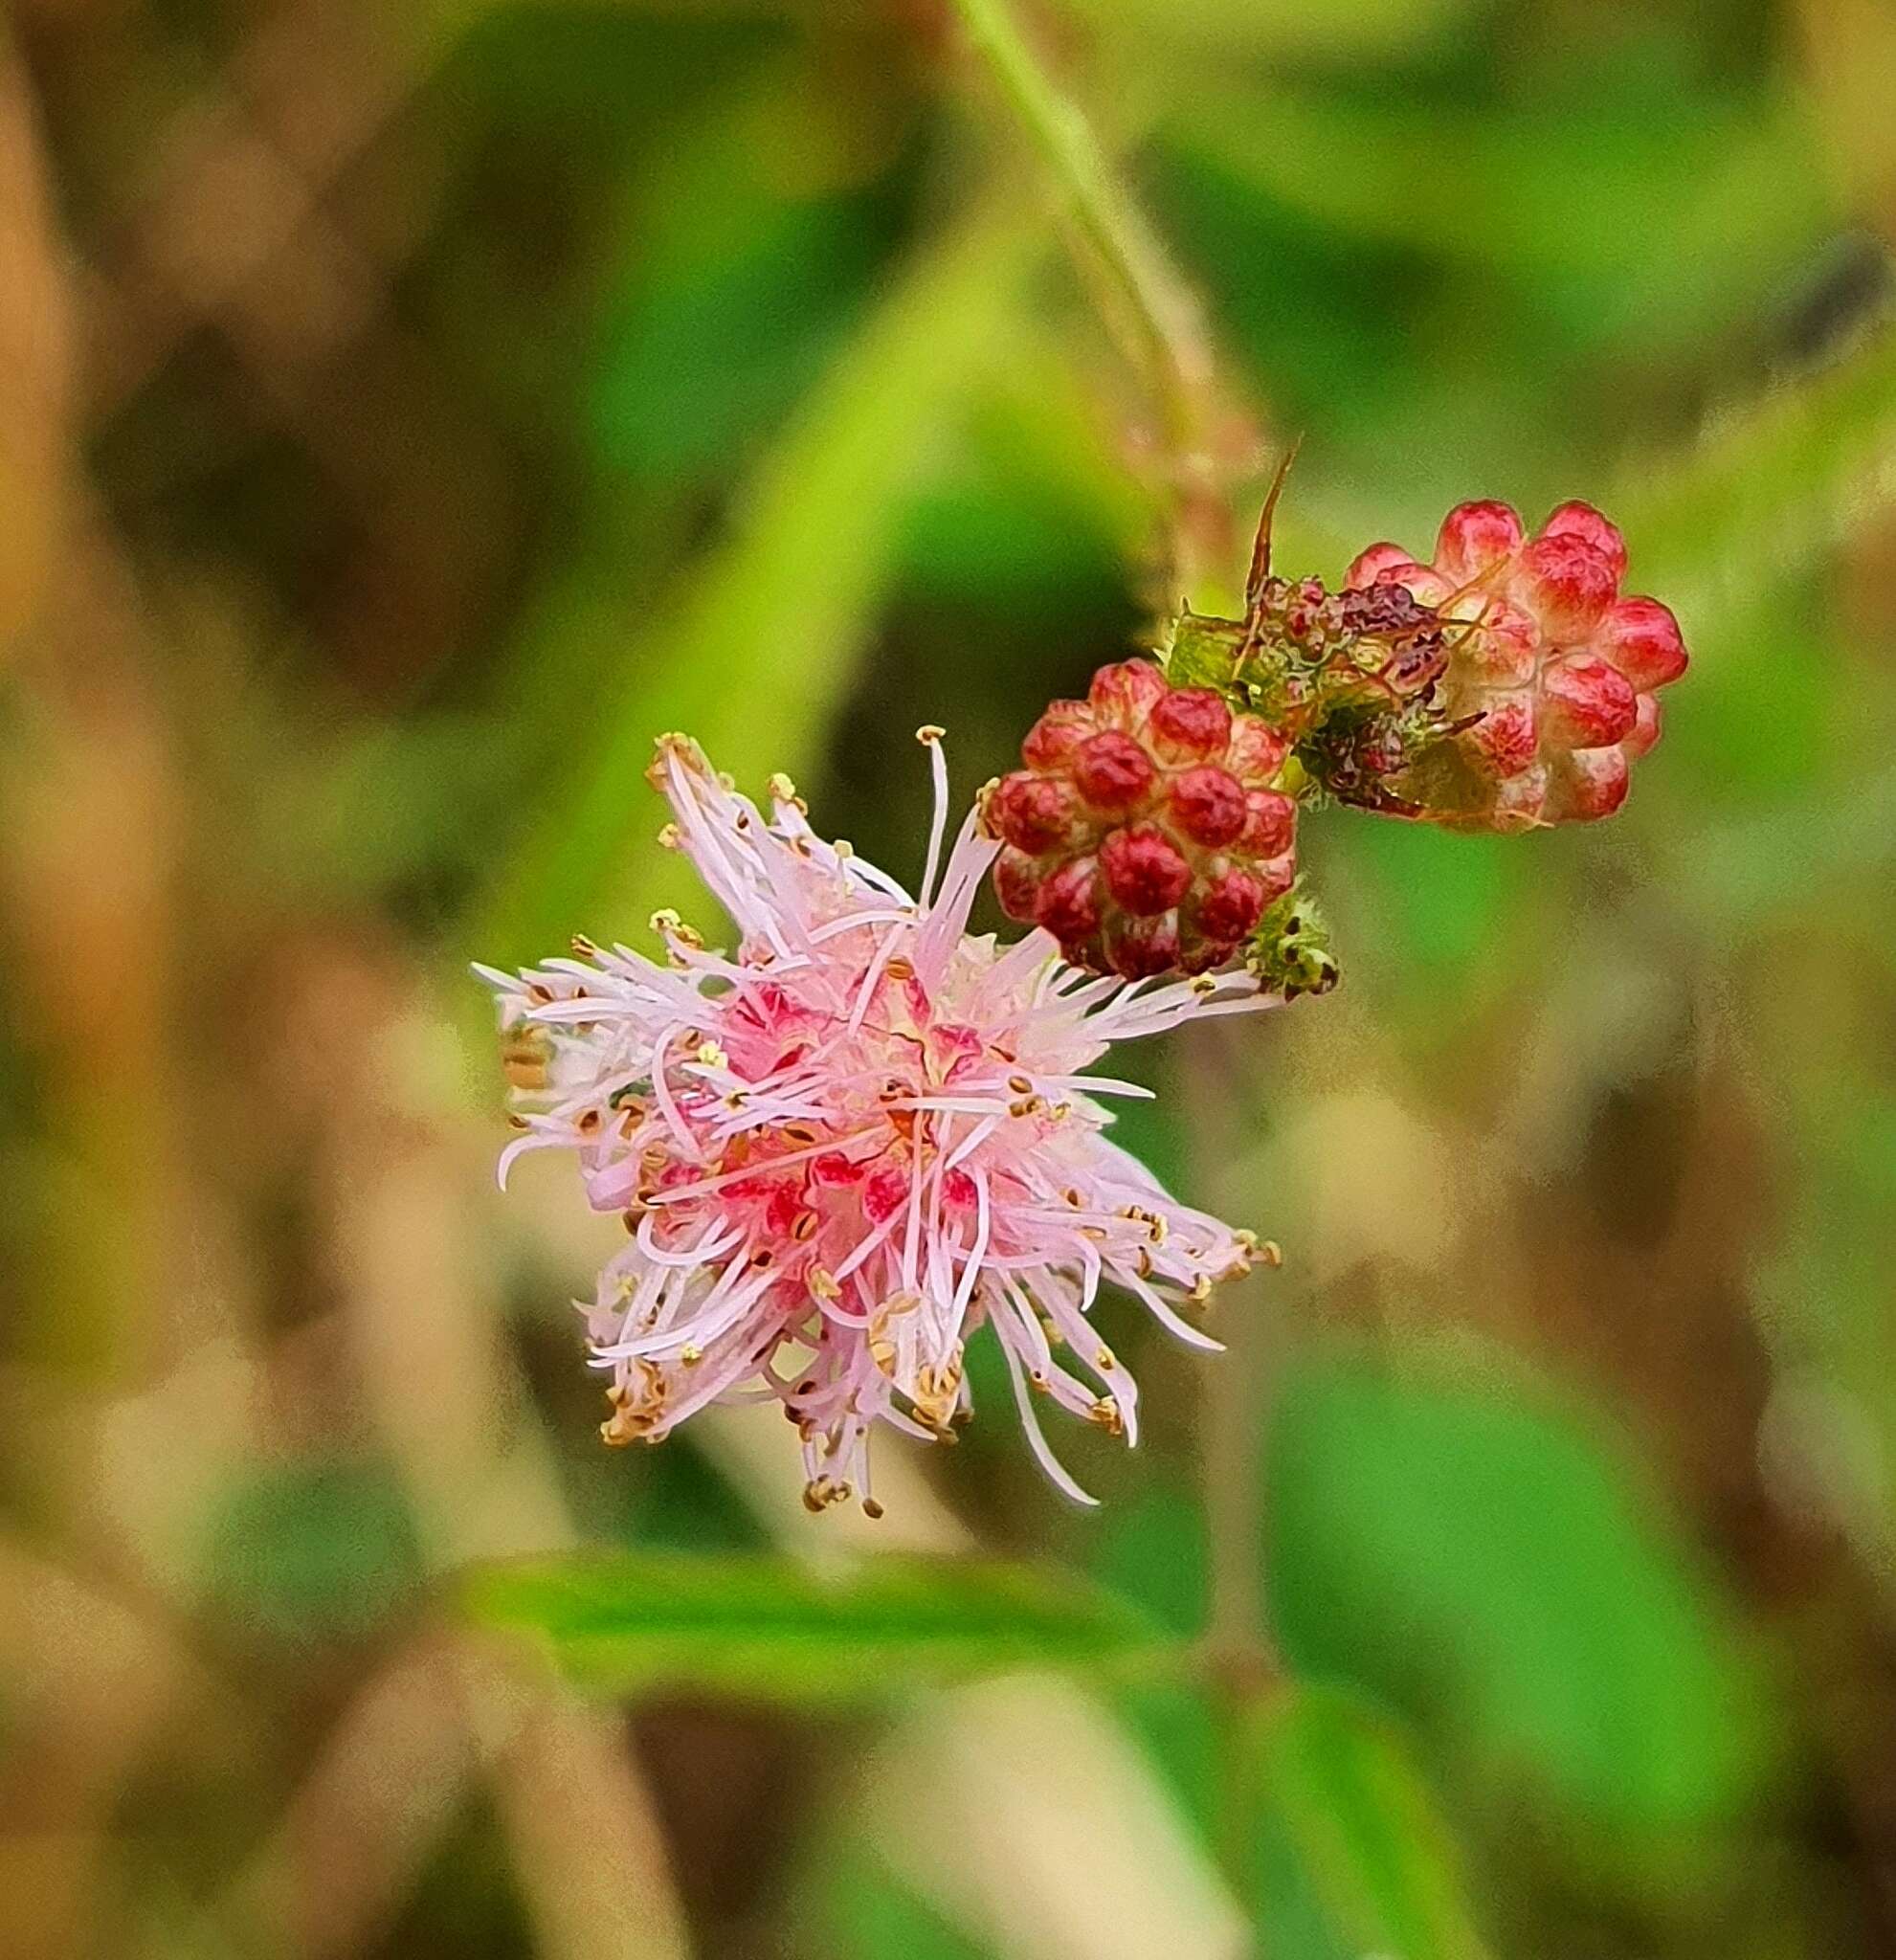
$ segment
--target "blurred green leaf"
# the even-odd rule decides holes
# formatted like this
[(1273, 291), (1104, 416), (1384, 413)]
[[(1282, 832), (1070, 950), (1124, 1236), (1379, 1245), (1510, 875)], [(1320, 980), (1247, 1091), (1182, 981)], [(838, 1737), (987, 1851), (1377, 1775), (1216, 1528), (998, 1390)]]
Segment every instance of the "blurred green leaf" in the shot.
[[(1297, 6), (1259, 6), (1256, 0), (1075, 0), (1075, 11), (1087, 15), (1101, 30), (1187, 44), (1197, 43), (1222, 56), (1314, 56), (1334, 60), (1341, 56), (1361, 58), (1413, 48), (1442, 36), (1474, 11), (1474, 0), (1300, 0)], [(1150, 70), (1154, 50), (1142, 44), (1127, 49), (1143, 73)]]
[(1123, 561), (1114, 546), (1120, 540), (1104, 535), (1089, 522), (1095, 513), (1075, 507), (1065, 483), (1039, 479), (992, 439), (941, 474), (907, 514), (903, 549), (903, 588), (910, 598), (943, 608), (982, 604), (1011, 620), (1037, 616), (1056, 621), (1077, 590), (1116, 590), (1123, 577)]
[(419, 1555), (405, 1503), (391, 1474), (377, 1464), (342, 1461), (292, 1461), (261, 1468), (229, 1493), (212, 1525), (206, 1551), (208, 1589), (232, 1619), (291, 1643), (362, 1637), (379, 1625), (419, 1582)]
[(1709, 930), (1729, 932), (1735, 926), (1779, 926), (1786, 923), (1788, 908), (1848, 894), (1852, 916), (1875, 919), (1887, 903), (1896, 866), (1896, 770), (1882, 768), (1860, 779), (1849, 796), (1800, 796), (1776, 809), (1706, 829), (1681, 848), (1677, 858), (1687, 861), (1686, 873), (1674, 882), (1681, 903)]
[(1165, 1662), (1171, 1651), (1134, 1609), (1076, 1576), (993, 1561), (885, 1554), (831, 1572), (770, 1557), (716, 1557), (654, 1553), (533, 1560), (478, 1569), (462, 1580), (461, 1608), (477, 1623), (530, 1637), (563, 1674), (588, 1688), (617, 1694), (664, 1687), (774, 1701), (870, 1702), (905, 1687), (1027, 1668), (1126, 1667), (1138, 1674)]
[(1830, 605), (1818, 578), (1807, 574), (1785, 577), (1749, 603), (1712, 608), (1689, 643), (1695, 665), (1688, 689), (1667, 701), (1666, 755), (1675, 796), (1687, 796), (1703, 819), (1783, 802), (1808, 786), (1847, 750), (1840, 742), (1844, 719), (1857, 714), (1847, 679), (1852, 663), (1832, 621)]
[(1181, 1639), (1202, 1632), (1206, 1624), (1210, 1598), (1210, 1552), (1205, 1516), (1199, 1503), (1185, 1489), (1156, 1482), (1149, 1471), (1137, 1493), (1102, 1514), (1093, 1541), (1092, 1569), (1115, 1595), (1132, 1600)]
[(1260, 1805), (1259, 1854), (1265, 1950), (1305, 1960), (1354, 1960), (1365, 1954), (1401, 1956), (1401, 1960), (1483, 1960), (1487, 1953), (1464, 1892), (1456, 1847), (1437, 1810), (1433, 1794), (1394, 1728), (1350, 1696), (1329, 1689), (1296, 1686), (1273, 1697), (1256, 1716), (1250, 1740)]
[[(1186, 1488), (1155, 1482), (1156, 1465), (1147, 1464), (1140, 1487), (1104, 1507), (1091, 1535), (1091, 1570), (1116, 1595), (1126, 1597), (1181, 1640), (1201, 1636), (1207, 1624), (1210, 1586), (1208, 1535), (1202, 1503)], [(1180, 1809), (1209, 1835), (1216, 1829), (1224, 1712), (1195, 1681), (1153, 1680), (1125, 1683), (1111, 1699), (1115, 1713), (1143, 1747), (1152, 1767), (1163, 1776)]]
[(1533, 839), (1451, 834), (1418, 824), (1385, 821), (1350, 825), (1348, 835), (1326, 840), (1356, 890), (1351, 894), (1368, 953), (1400, 960), (1402, 972), (1442, 985), (1464, 986), (1489, 975), (1497, 940), (1517, 920), (1523, 888), (1531, 880)]
[[(1662, 328), (1675, 338), (1751, 299), (1834, 223), (1834, 205), (1802, 112), (1789, 100), (1684, 101), (1660, 82), (1605, 94), (1573, 111), (1539, 105), (1530, 115), (1448, 101), (1412, 102), (1281, 87), (1201, 93), (1166, 122), (1165, 139), (1177, 152), (1218, 164), (1328, 231), (1453, 263), (1505, 270), (1580, 305), (1595, 340)], [(1743, 212), (1748, 248), (1740, 255), (1722, 249), (1736, 212)]]
[(1500, 1380), (1481, 1385), (1393, 1377), (1362, 1364), (1307, 1360), (1286, 1378), (1270, 1435), (1273, 1551), (1268, 1566), (1273, 1611), (1287, 1656), (1300, 1672), (1354, 1682), (1418, 1720), (1448, 1724), (1491, 1766), (1510, 1766), (1573, 1811), (1632, 1830), (1708, 1827), (1744, 1799), (1758, 1770), (1764, 1711), (1725, 1616), (1671, 1532), (1613, 1456), (1575, 1423)]
[(315, 902), (377, 893), (462, 863), (470, 846), (465, 815), (469, 798), (504, 780), (506, 730), (462, 714), (363, 724), (323, 743), (312, 735), (278, 763), (273, 776), (252, 793), (260, 804), (267, 794), (269, 818), (248, 841), (277, 891), (309, 893)]
[(824, 1844), (811, 1873), (809, 1915), (816, 1924), (812, 1932), (822, 1944), (809, 1949), (838, 1960), (980, 1960), (989, 1951), (937, 1913), (893, 1872), (860, 1837), (851, 1836)]
[[(595, 448), (612, 465), (660, 478), (715, 470), (770, 416), (784, 412), (814, 376), (866, 286), (878, 240), (861, 199), (829, 198), (800, 202), (758, 201), (741, 236), (723, 253), (666, 270), (662, 279), (641, 261), (639, 288), (619, 301), (591, 395)], [(657, 374), (668, 376), (666, 388), (652, 387)]]
[(1831, 365), (1728, 413), (1694, 449), (1670, 462), (1647, 463), (1628, 475), (1606, 503), (1633, 544), (1632, 584), (1662, 594), (1683, 615), (1690, 637), (1694, 612), (1755, 596), (1785, 572), (1812, 562), (1887, 506), (1896, 495), (1896, 329), (1885, 328)]
[(590, 419), (595, 451), (612, 467), (658, 479), (728, 477), (759, 434), (792, 409), (868, 301), (875, 274), (897, 240), (905, 212), (907, 173), (890, 169), (886, 106), (840, 99), (825, 88), (820, 63), (801, 49), (731, 66), (716, 92), (678, 130), (651, 169), (633, 181), (591, 394)]

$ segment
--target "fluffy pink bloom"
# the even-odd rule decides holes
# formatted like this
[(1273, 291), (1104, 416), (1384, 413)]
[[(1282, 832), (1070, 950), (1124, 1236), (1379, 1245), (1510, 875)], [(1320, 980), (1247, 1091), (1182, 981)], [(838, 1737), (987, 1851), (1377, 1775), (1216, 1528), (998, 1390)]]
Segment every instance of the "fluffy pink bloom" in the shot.
[(1000, 1344), (1034, 1450), (1063, 1492), (1088, 1501), (1045, 1446), (1033, 1407), (1037, 1393), (1130, 1441), (1136, 1437), (1136, 1386), (1087, 1318), (1104, 1282), (1128, 1291), (1181, 1340), (1216, 1347), (1183, 1316), (1219, 1280), (1247, 1268), (1258, 1241), (1171, 1199), (1141, 1163), (1106, 1140), (1101, 1097), (1149, 1092), (1085, 1072), (1113, 1042), (1269, 1004), (1245, 974), (1160, 985), (1091, 977), (1062, 964), (1040, 930), (1008, 947), (965, 932), (970, 906), (999, 847), (968, 820), (943, 865), (948, 783), (937, 730), (924, 729), (935, 770), (936, 809), (919, 901), (849, 849), (815, 836), (789, 782), (775, 778), (768, 819), (680, 736), (662, 738), (651, 774), (677, 817), (668, 830), (737, 924), (736, 954), (711, 952), (672, 915), (659, 915), (662, 965), (619, 946), (515, 974), (477, 969), (496, 990), (523, 1110), (501, 1173), (524, 1150), (572, 1149), (593, 1208), (622, 1213), (629, 1236), (584, 1306), (595, 1366), (610, 1374), (608, 1441), (657, 1440), (713, 1400), (778, 1401), (802, 1434), (811, 1508), (858, 1494), (873, 1513), (867, 1437), (876, 1421), (933, 1440), (970, 1413), (964, 1343), (985, 1322)]
[(1469, 827), (1508, 830), (1608, 816), (1625, 800), (1631, 763), (1657, 742), (1661, 724), (1656, 690), (1680, 678), (1688, 661), (1677, 623), (1667, 607), (1649, 597), (1618, 595), (1628, 559), (1619, 530), (1596, 510), (1581, 501), (1562, 504), (1529, 539), (1517, 513), (1503, 502), (1474, 501), (1455, 507), (1441, 524), (1432, 563), (1422, 565), (1394, 544), (1373, 545), (1352, 564), (1346, 583), (1354, 590), (1393, 583), (1468, 627), (1449, 634), (1450, 663), (1441, 684), (1446, 712), (1471, 724), (1419, 761), (1414, 781), (1395, 785), (1440, 819)]

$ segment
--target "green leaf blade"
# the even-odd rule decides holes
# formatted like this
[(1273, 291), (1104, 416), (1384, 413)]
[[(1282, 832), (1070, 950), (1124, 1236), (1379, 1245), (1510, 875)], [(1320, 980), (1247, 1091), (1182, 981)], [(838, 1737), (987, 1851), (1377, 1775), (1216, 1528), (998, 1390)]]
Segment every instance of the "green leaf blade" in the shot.
[(1251, 1737), (1260, 1787), (1262, 1848), (1271, 1870), (1263, 1888), (1267, 1921), (1280, 1929), (1301, 1923), (1314, 1943), (1340, 1955), (1389, 1954), (1407, 1960), (1485, 1960), (1489, 1953), (1466, 1899), (1456, 1848), (1425, 1781), (1395, 1730), (1356, 1700), (1332, 1688), (1294, 1687), (1260, 1709)]
[(457, 1605), (472, 1623), (528, 1639), (565, 1678), (587, 1690), (621, 1696), (666, 1689), (789, 1703), (860, 1704), (898, 1690), (1032, 1668), (1148, 1671), (1169, 1651), (1134, 1608), (1075, 1577), (996, 1561), (886, 1555), (830, 1570), (778, 1558), (641, 1552), (533, 1559), (478, 1568), (462, 1577)]
[(1613, 1447), (1574, 1411), (1528, 1390), (1420, 1369), (1394, 1374), (1337, 1357), (1289, 1371), (1271, 1433), (1273, 1618), (1290, 1662), (1305, 1674), (1353, 1682), (1465, 1754), (1471, 1771), (1528, 1796), (1573, 1824), (1603, 1830), (1622, 1844), (1714, 1833), (1751, 1797), (1763, 1766), (1770, 1723), (1726, 1602)]

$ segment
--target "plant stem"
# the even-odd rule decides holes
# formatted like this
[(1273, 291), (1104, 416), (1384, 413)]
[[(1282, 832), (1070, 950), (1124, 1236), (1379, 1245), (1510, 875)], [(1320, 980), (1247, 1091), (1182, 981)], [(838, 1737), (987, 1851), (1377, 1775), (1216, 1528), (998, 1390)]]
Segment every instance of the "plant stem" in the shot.
[[(1232, 1289), (1224, 1308), (1227, 1352), (1212, 1376), (1201, 1450), (1201, 1470), (1210, 1553), (1211, 1602), (1206, 1645), (1207, 1691), (1212, 1701), (1219, 1766), (1216, 1851), (1235, 1896), (1257, 1925), (1255, 1833), (1259, 1795), (1254, 1751), (1258, 1708), (1279, 1679), (1279, 1666), (1265, 1624), (1262, 1560), (1261, 1430), (1266, 1397), (1267, 1326), (1260, 1275)], [(1198, 1173), (1223, 1208), (1241, 1196), (1226, 1169), (1240, 1157), (1236, 1085), (1244, 1081), (1244, 1070), (1226, 1030), (1216, 1026), (1193, 1031), (1183, 1049), (1191, 1098), (1199, 1119), (1192, 1133)]]
[(1189, 590), (1204, 578), (1228, 582), (1236, 554), (1224, 454), (1249, 446), (1250, 419), (1227, 395), (1198, 298), (1172, 263), (1158, 235), (1125, 188), (1085, 115), (1060, 88), (1015, 15), (1010, 0), (951, 0), (970, 45), (992, 73), (1060, 191), (1087, 256), (1104, 275), (1117, 304), (1104, 309), (1153, 401), (1173, 478), (1175, 577)]

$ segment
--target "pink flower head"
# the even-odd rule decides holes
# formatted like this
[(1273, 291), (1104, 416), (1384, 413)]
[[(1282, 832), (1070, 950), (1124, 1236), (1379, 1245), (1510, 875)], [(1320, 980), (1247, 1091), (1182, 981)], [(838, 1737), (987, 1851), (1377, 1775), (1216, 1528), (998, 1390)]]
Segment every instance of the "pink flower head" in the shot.
[(1181, 1311), (1250, 1263), (1258, 1241), (1171, 1199), (1139, 1161), (1107, 1141), (1101, 1097), (1149, 1092), (1084, 1072), (1115, 1041), (1271, 1004), (1246, 974), (1162, 984), (1090, 977), (1060, 962), (1054, 941), (1038, 929), (1009, 947), (965, 931), (971, 903), (998, 850), (970, 816), (942, 866), (948, 786), (938, 729), (927, 729), (937, 801), (919, 900), (842, 844), (819, 839), (787, 779), (774, 778), (768, 819), (680, 736), (662, 738), (651, 774), (676, 814), (668, 829), (737, 924), (735, 955), (712, 952), (672, 914), (657, 918), (666, 958), (591, 947), (517, 975), (478, 968), (496, 991), (510, 1053), (523, 1067), (521, 1135), (502, 1156), (501, 1176), (524, 1150), (571, 1148), (594, 1209), (623, 1213), (629, 1242), (606, 1266), (586, 1313), (594, 1365), (610, 1374), (607, 1441), (658, 1440), (711, 1401), (778, 1401), (800, 1431), (812, 1509), (859, 1494), (873, 1515), (867, 1437), (876, 1421), (930, 1440), (971, 1413), (964, 1344), (986, 1322), (1000, 1345), (1034, 1451), (1063, 1492), (1090, 1503), (1048, 1450), (1033, 1410), (1037, 1393), (1130, 1441), (1136, 1438), (1136, 1385), (1087, 1319), (1104, 1281), (1128, 1291), (1181, 1340), (1216, 1348)]
[(1352, 590), (1396, 584), (1466, 629), (1448, 632), (1449, 665), (1441, 683), (1446, 713), (1469, 724), (1417, 763), (1414, 781), (1396, 786), (1435, 815), (1465, 827), (1511, 830), (1608, 816), (1625, 800), (1631, 763), (1657, 742), (1661, 724), (1656, 690), (1683, 675), (1687, 658), (1676, 619), (1654, 598), (1618, 595), (1627, 557), (1619, 530), (1592, 506), (1573, 501), (1555, 510), (1531, 539), (1512, 507), (1476, 501), (1454, 508), (1442, 523), (1432, 563), (1419, 563), (1392, 543), (1372, 546), (1352, 564), (1346, 582)]

